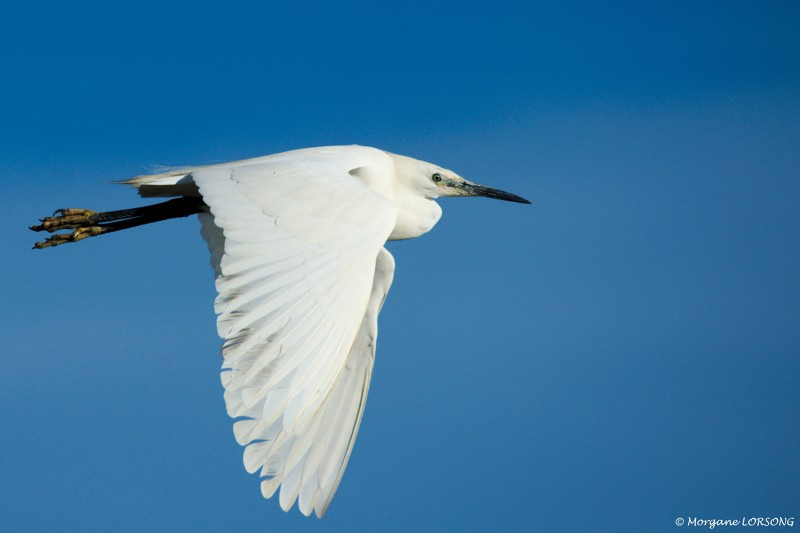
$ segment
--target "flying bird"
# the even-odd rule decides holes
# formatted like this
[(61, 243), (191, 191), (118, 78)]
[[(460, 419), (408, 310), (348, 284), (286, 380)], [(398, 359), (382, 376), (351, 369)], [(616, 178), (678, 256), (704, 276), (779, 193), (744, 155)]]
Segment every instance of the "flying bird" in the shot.
[(302, 514), (323, 517), (343, 475), (360, 424), (374, 363), (378, 315), (393, 279), (395, 260), (384, 247), (387, 240), (416, 238), (432, 229), (442, 215), (436, 197), (480, 196), (521, 203), (531, 203), (516, 195), (470, 182), (451, 171), (433, 164), (373, 148), (354, 145), (308, 148), (234, 162), (177, 169), (122, 181), (136, 188), (141, 197), (172, 197), (162, 203), (117, 211), (97, 212), (86, 209), (60, 209), (30, 229), (53, 234), (33, 248), (45, 248), (172, 218), (198, 214), (215, 273), (217, 328), (223, 341), (221, 378), (228, 415), (234, 418), (234, 437), (244, 448), (244, 466), (249, 473), (260, 471), (262, 495), (270, 499), (280, 487), (279, 502), (285, 512), (297, 502)]

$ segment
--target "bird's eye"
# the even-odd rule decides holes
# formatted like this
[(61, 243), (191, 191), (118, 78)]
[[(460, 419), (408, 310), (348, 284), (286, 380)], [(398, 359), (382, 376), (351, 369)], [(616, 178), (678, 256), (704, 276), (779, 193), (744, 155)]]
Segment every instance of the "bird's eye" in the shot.
[(442, 178), (441, 174), (437, 173), (434, 173), (431, 177), (432, 181), (435, 182), (439, 182), (443, 179)]

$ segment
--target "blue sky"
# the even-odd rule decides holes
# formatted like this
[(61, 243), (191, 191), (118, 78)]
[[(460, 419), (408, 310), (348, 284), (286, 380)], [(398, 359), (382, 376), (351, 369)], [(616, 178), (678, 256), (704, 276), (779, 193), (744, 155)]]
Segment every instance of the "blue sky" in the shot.
[[(6, 3), (0, 23), (4, 83), (0, 84), (0, 180), (4, 194), (2, 342), (0, 521), (6, 530), (271, 530), (358, 531), (677, 530), (676, 517), (796, 516), (800, 469), (800, 275), (800, 7), (796, 2), (500, 3), (381, 5), (372, 3), (144, 2), (134, 4), (14, 2)], [(441, 164), (472, 180), (528, 197), (532, 207), (474, 198), (443, 200), (444, 217), (435, 230), (420, 239), (389, 244), (399, 267), (381, 319), (378, 357), (366, 413), (347, 472), (327, 516), (320, 522), (261, 499), (256, 478), (245, 474), (222, 400), (212, 274), (196, 220), (172, 221), (41, 252), (29, 250), (36, 236), (25, 228), (57, 207), (122, 208), (142, 203), (133, 192), (109, 182), (139, 174), (154, 166), (221, 162), (308, 146), (353, 143), (371, 145)]]

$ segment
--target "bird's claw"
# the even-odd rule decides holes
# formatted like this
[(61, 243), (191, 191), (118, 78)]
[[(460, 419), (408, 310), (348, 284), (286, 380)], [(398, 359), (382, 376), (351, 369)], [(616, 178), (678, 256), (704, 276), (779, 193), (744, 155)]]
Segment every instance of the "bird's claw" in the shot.
[(68, 215), (81, 215), (90, 216), (96, 213), (92, 210), (80, 208), (64, 208), (55, 210), (52, 217)]
[(90, 226), (88, 227), (80, 227), (75, 229), (69, 233), (61, 233), (52, 235), (42, 242), (36, 242), (33, 247), (35, 249), (40, 249), (48, 247), (55, 246), (69, 242), (74, 242), (104, 233), (108, 230), (100, 226)]
[(106, 232), (106, 228), (96, 225), (93, 218), (96, 213), (92, 210), (79, 208), (67, 208), (56, 210), (51, 217), (40, 219), (41, 224), (29, 227), (34, 231), (45, 231), (52, 233), (61, 230), (74, 230), (69, 233), (54, 234), (42, 242), (35, 242), (34, 249), (40, 249), (58, 245), (69, 242), (74, 242)]
[(59, 209), (54, 212), (53, 216), (40, 219), (41, 224), (29, 227), (34, 231), (43, 231), (54, 232), (63, 229), (74, 229), (89, 226), (94, 224), (92, 218), (96, 213), (90, 209), (70, 208)]

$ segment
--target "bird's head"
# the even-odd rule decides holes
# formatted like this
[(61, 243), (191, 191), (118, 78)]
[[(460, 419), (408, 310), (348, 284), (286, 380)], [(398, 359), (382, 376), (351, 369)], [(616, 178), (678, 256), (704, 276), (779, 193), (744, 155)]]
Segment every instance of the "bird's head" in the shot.
[(426, 162), (402, 156), (394, 156), (398, 172), (398, 176), (403, 185), (428, 198), (455, 196), (480, 196), (520, 203), (531, 204), (528, 200), (516, 195), (497, 189), (476, 184), (468, 181), (452, 171)]

